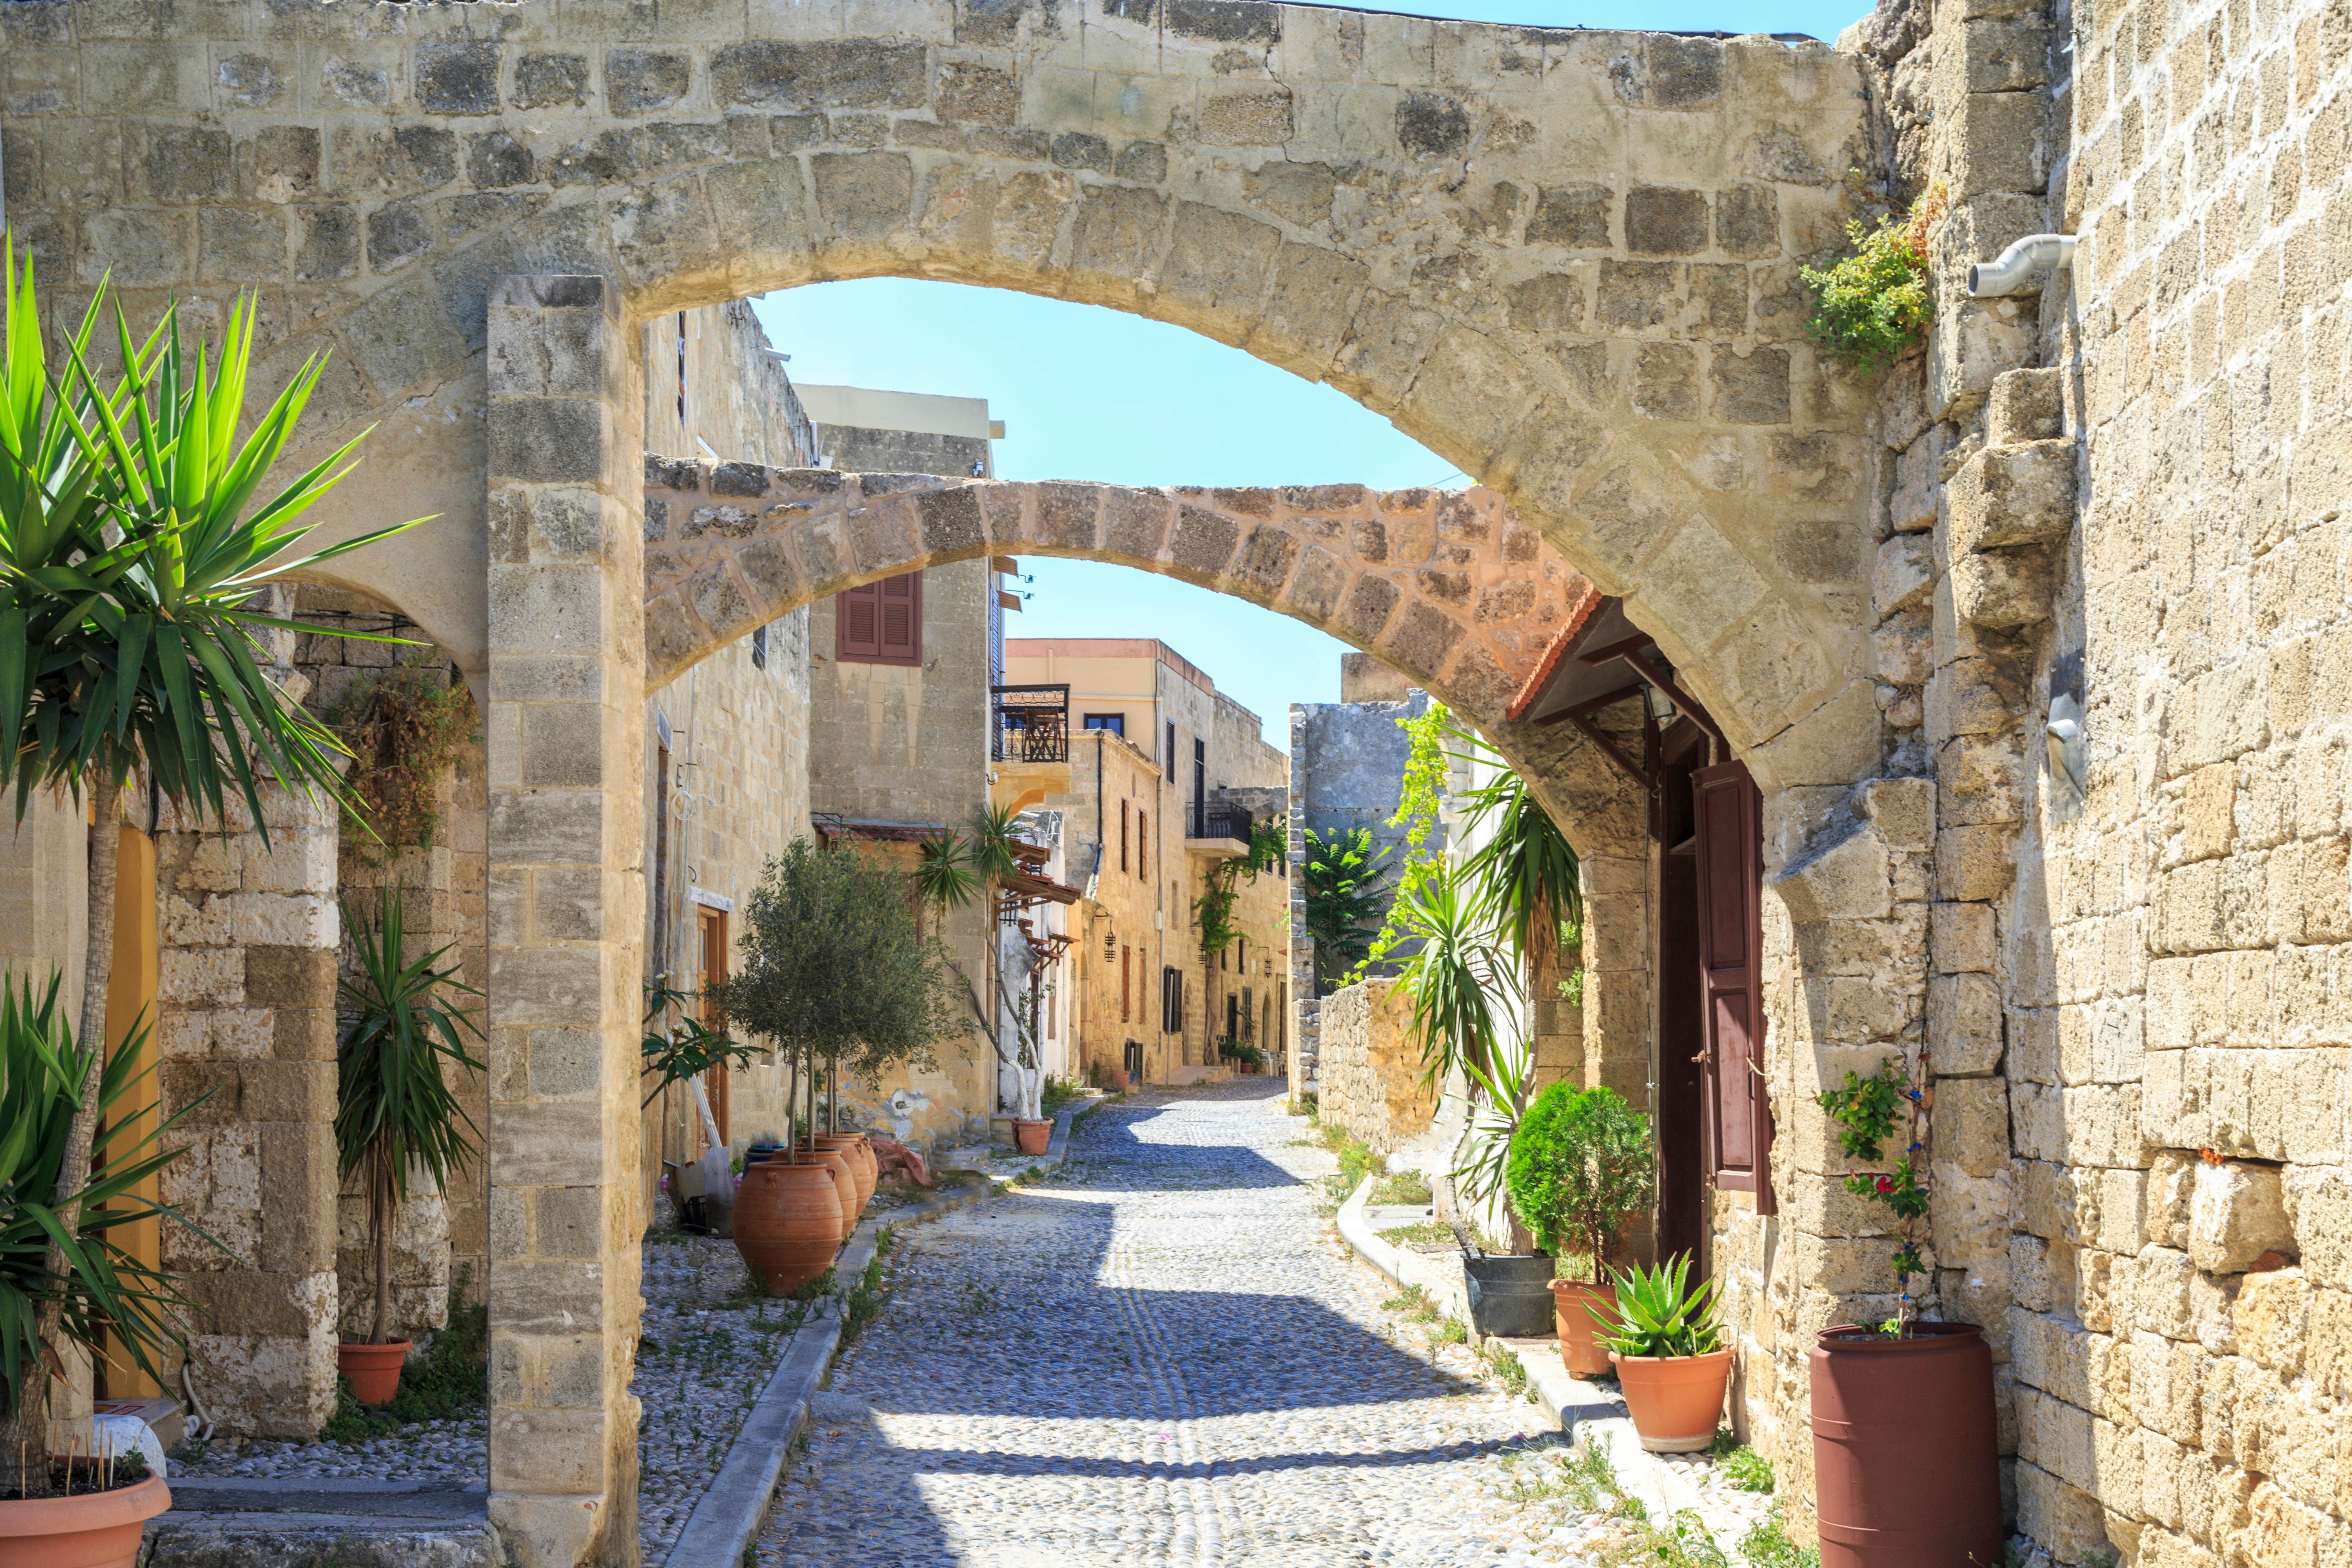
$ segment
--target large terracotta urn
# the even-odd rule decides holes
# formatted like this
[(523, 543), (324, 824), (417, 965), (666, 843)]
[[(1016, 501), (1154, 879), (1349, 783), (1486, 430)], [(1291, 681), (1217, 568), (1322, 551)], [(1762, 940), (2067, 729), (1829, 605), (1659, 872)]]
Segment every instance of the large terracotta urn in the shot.
[(776, 1295), (788, 1295), (824, 1273), (838, 1250), (843, 1232), (842, 1194), (834, 1171), (818, 1164), (778, 1156), (747, 1166), (737, 1194), (733, 1239), (748, 1268)]
[(820, 1135), (815, 1141), (817, 1147), (838, 1153), (848, 1168), (855, 1184), (856, 1215), (860, 1217), (871, 1200), (877, 1185), (877, 1166), (863, 1134), (841, 1133)]
[(856, 1184), (842, 1152), (819, 1147), (814, 1149), (803, 1147), (797, 1152), (801, 1163), (815, 1164), (830, 1172), (835, 1180), (841, 1218), (838, 1240), (845, 1244), (856, 1229), (860, 1213)]

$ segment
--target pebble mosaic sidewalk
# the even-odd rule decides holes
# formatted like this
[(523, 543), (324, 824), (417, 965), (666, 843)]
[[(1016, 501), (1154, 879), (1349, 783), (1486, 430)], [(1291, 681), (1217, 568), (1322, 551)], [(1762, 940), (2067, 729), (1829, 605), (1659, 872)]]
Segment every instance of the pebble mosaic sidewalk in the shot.
[(1213, 1089), (1136, 1097), (1080, 1121), (1064, 1169), (988, 1205), (906, 1233), (891, 1260), (888, 1306), (836, 1367), (757, 1550), (761, 1568), (1077, 1568), (1171, 1563), (1304, 1568), (1380, 1563), (1436, 1568), (1584, 1562), (1626, 1527), (1544, 1484), (1564, 1452), (1535, 1407), (1480, 1376), (1467, 1346), (1432, 1342), (1439, 1329), (1382, 1310), (1379, 1279), (1347, 1258), (1325, 1217), (1329, 1157), (1282, 1108), (1280, 1080), (1244, 1079)]

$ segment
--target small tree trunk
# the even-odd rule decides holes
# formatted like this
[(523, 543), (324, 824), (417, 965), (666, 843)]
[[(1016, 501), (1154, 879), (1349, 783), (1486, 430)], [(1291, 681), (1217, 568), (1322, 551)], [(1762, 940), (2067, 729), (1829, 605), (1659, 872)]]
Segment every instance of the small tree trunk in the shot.
[(786, 1053), (788, 1096), (786, 1123), (786, 1148), (788, 1163), (797, 1163), (799, 1142), (793, 1126), (797, 1116), (799, 1090), (799, 1073), (797, 1060), (788, 1046)]
[[(88, 932), (79, 1042), (89, 1049), (89, 1064), (79, 1089), (80, 1104), (70, 1121), (56, 1190), (65, 1199), (58, 1207), (58, 1223), (68, 1235), (78, 1235), (81, 1191), (88, 1185), (98, 1113), (97, 1100), (107, 1047), (105, 1021), (113, 953), (121, 797), (120, 786), (101, 776), (93, 784), (88, 887)], [(48, 1495), (47, 1415), (50, 1380), (47, 1356), (55, 1351), (62, 1319), (62, 1302), (52, 1300), (42, 1305), (36, 1322), (41, 1352), (29, 1363), (16, 1392), (8, 1428), (0, 1432), (6, 1464), (15, 1467), (17, 1496), (34, 1497)], [(63, 1252), (52, 1245), (45, 1256), (45, 1267), (51, 1278), (62, 1276), (67, 1266)]]
[(374, 1314), (368, 1342), (377, 1344), (388, 1343), (391, 1292), (391, 1234), (393, 1223), (393, 1195), (389, 1160), (379, 1152), (369, 1160), (371, 1219), (374, 1248)]

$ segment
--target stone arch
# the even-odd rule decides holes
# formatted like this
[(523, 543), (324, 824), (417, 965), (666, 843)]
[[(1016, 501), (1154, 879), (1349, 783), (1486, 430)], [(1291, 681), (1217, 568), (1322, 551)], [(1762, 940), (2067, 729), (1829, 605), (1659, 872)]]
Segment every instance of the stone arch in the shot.
[[(1235, 0), (1081, 7), (887, 2), (850, 31), (832, 14), (768, 6), (478, 6), (232, 0), (168, 26), (173, 43), (239, 62), (217, 85), (198, 73), (114, 92), (127, 38), (151, 39), (156, 21), (98, 5), (48, 6), (11, 37), (90, 84), (9, 116), (12, 217), (48, 264), (87, 285), (109, 263), (136, 306), (176, 291), (198, 310), (257, 285), (274, 325), (270, 374), (331, 349), (322, 427), (381, 421), (373, 458), (406, 482), (352, 491), (337, 520), (347, 530), (389, 521), (422, 489), (445, 520), (375, 561), (405, 610), (475, 667), (487, 646), (478, 486), (487, 289), (500, 273), (594, 273), (616, 283), (628, 318), (814, 280), (889, 273), (1018, 289), (1170, 320), (1346, 392), (1492, 488), (1658, 638), (1769, 786), (1849, 781), (1874, 765), (1876, 725), (1862, 615), (1866, 571), (1861, 395), (1803, 342), (1795, 262), (1837, 243), (1843, 173), (1864, 146), (1865, 98), (1857, 64), (1818, 44), (1479, 26)], [(120, 136), (121, 167), (91, 189), (91, 135)]]
[(646, 467), (646, 683), (656, 688), (756, 625), (847, 587), (924, 567), (994, 553), (1063, 555), (1113, 562), (1230, 594), (1307, 623), (1374, 654), (1483, 728), (1496, 728), (1588, 584), (1491, 490), (1378, 492), (1359, 485), (1169, 490), (1095, 484), (1010, 482), (648, 460)]

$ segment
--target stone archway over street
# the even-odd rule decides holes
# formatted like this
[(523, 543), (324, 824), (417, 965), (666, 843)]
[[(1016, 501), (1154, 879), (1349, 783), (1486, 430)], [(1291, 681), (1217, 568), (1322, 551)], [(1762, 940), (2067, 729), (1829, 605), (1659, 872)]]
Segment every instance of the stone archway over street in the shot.
[(1370, 650), (1483, 728), (1496, 728), (1589, 584), (1490, 490), (1381, 492), (1347, 485), (1277, 489), (1146, 489), (1093, 484), (1005, 482), (647, 461), (646, 491), (646, 684), (656, 689), (709, 653), (793, 608), (867, 581), (988, 553), (1069, 555), (1128, 564), (1252, 600)]

